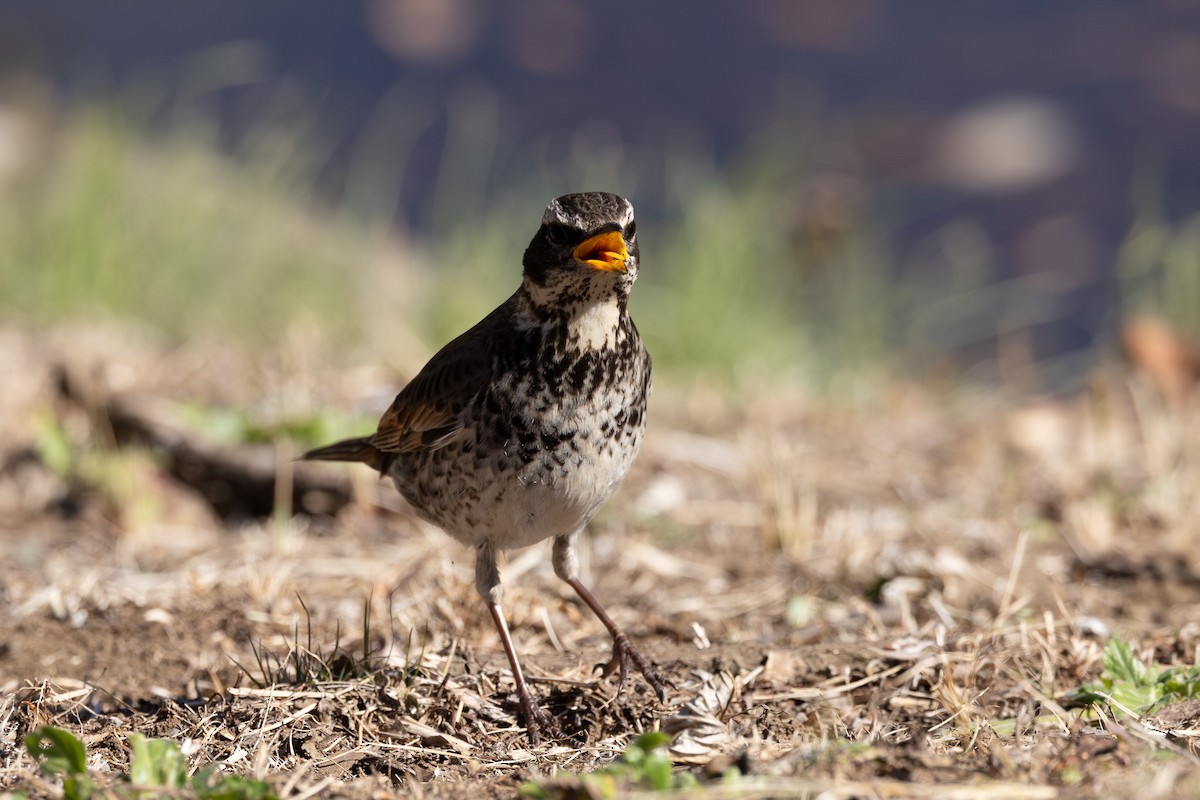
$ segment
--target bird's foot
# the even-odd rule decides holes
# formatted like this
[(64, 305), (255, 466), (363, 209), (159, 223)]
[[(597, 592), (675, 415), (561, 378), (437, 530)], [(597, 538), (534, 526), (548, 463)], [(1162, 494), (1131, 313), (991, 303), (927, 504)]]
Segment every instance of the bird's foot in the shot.
[(529, 691), (518, 691), (518, 700), (528, 736), (532, 744), (539, 745), (543, 735), (549, 740), (561, 739), (563, 735), (555, 719), (540, 706)]
[(632, 644), (624, 632), (614, 635), (611, 661), (599, 663), (596, 667), (605, 678), (618, 671), (617, 695), (619, 695), (626, 683), (628, 675), (628, 666), (630, 662), (639, 670), (658, 698), (660, 703), (665, 702), (665, 694), (668, 684), (657, 672), (650, 661), (643, 656)]

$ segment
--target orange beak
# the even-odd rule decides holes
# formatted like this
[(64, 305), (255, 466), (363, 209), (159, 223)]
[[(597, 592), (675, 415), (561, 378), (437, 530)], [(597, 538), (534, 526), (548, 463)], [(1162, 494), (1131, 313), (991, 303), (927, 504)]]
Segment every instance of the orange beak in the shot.
[(626, 263), (629, 257), (621, 231), (611, 231), (592, 236), (579, 245), (573, 252), (574, 258), (594, 269), (622, 273), (626, 272)]

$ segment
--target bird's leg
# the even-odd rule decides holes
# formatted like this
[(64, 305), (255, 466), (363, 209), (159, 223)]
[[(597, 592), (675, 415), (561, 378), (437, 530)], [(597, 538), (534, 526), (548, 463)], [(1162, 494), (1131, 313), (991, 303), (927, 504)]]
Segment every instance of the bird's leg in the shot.
[(495, 551), (491, 544), (486, 542), (478, 547), (476, 553), (476, 588), (489, 610), (507, 656), (513, 676), (518, 700), (530, 740), (536, 745), (539, 741), (539, 734), (543, 733), (553, 739), (562, 735), (554, 719), (539, 706), (526, 684), (501, 605), (502, 589)]
[(642, 656), (578, 577), (578, 561), (574, 547), (579, 531), (570, 534), (557, 536), (554, 541), (553, 552), (553, 564), (557, 576), (570, 585), (581, 599), (593, 612), (609, 632), (613, 640), (612, 660), (599, 666), (606, 677), (619, 669), (618, 694), (626, 683), (628, 662), (632, 662), (655, 692), (660, 702), (664, 702), (666, 683), (658, 674), (649, 660)]

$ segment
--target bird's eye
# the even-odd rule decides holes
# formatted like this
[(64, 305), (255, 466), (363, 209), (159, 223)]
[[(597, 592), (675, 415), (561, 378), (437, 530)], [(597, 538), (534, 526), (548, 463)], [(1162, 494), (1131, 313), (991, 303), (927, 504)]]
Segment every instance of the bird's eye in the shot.
[(546, 232), (547, 239), (553, 246), (560, 246), (564, 244), (568, 238), (568, 234), (565, 226), (555, 223), (549, 223)]
[(623, 231), (624, 238), (628, 241), (632, 242), (636, 236), (636, 221), (630, 221), (625, 227)]

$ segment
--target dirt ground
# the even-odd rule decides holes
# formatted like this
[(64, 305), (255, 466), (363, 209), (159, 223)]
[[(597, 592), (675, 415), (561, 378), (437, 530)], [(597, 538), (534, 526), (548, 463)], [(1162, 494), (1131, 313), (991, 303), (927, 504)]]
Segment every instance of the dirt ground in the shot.
[[(66, 728), (85, 740), (93, 773), (110, 782), (128, 770), (130, 732), (179, 741), (194, 770), (210, 763), (269, 780), (281, 797), (512, 797), (527, 780), (587, 798), (573, 777), (611, 762), (642, 730), (667, 729), (677, 768), (695, 773), (702, 797), (1200, 797), (1196, 703), (1176, 703), (1145, 718), (1077, 707), (1070, 693), (1099, 676), (1108, 637), (1129, 640), (1144, 662), (1191, 665), (1200, 660), (1200, 404), (1195, 395), (1165, 398), (1140, 378), (1113, 370), (1076, 397), (1008, 405), (981, 391), (932, 392), (908, 385), (887, 386), (867, 401), (839, 402), (781, 389), (743, 394), (658, 382), (646, 446), (633, 474), (591, 528), (585, 571), (597, 597), (674, 685), (662, 705), (635, 675), (622, 693), (592, 670), (610, 651), (605, 630), (553, 575), (545, 545), (511, 553), (503, 570), (510, 623), (534, 687), (567, 736), (533, 747), (522, 732), (503, 649), (473, 588), (472, 554), (408, 513), (395, 493), (365, 469), (293, 464), (288, 445), (219, 443), (179, 422), (187, 405), (237, 409), (261, 423), (324, 409), (381, 410), (404, 376), (365, 366), (336, 369), (289, 352), (268, 365), (219, 349), (163, 348), (127, 332), (0, 332), (0, 360), (9, 379), (0, 394), (0, 786), (49, 797), (58, 791), (25, 754), (23, 736), (44, 723)], [(275, 496), (293, 508), (335, 512), (256, 515), (257, 469), (285, 475)], [(158, 435), (124, 435), (131, 409), (152, 408)], [(233, 464), (232, 471), (191, 481), (193, 462)]]

